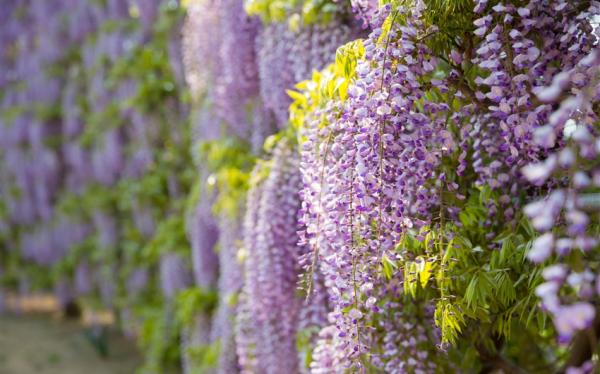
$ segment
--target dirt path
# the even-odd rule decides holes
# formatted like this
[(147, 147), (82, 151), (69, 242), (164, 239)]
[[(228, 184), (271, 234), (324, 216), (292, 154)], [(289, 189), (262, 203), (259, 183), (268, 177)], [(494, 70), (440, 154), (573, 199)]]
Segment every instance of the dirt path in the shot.
[(109, 345), (110, 353), (107, 359), (102, 359), (84, 334), (83, 327), (77, 323), (53, 319), (48, 316), (20, 316), (0, 315), (0, 374), (133, 374), (141, 362), (134, 343), (116, 335), (111, 335)]

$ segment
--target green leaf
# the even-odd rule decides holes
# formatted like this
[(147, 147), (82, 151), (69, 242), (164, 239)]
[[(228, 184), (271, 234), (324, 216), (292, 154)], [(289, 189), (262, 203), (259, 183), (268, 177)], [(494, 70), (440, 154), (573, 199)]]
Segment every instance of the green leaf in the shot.
[(387, 280), (391, 280), (393, 276), (394, 270), (397, 269), (397, 264), (393, 261), (388, 258), (386, 254), (384, 254), (382, 258), (382, 267), (383, 273), (387, 279)]
[(431, 276), (433, 272), (434, 263), (433, 261), (429, 261), (421, 257), (422, 261), (419, 263), (418, 267), (418, 271), (420, 283), (422, 288), (426, 287)]
[(307, 104), (307, 100), (306, 96), (299, 92), (287, 89), (286, 92), (293, 100), (297, 102), (301, 105), (303, 105), (303, 106)]

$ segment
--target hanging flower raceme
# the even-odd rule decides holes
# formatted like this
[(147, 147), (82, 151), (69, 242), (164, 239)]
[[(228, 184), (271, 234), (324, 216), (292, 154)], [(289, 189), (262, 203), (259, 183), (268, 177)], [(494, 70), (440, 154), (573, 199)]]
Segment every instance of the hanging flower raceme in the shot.
[(78, 296), (89, 294), (92, 290), (91, 273), (89, 265), (87, 261), (83, 260), (77, 264), (75, 269), (74, 280), (74, 289)]
[(258, 69), (260, 80), (260, 94), (266, 108), (273, 112), (279, 127), (284, 127), (287, 122), (288, 112), (288, 107), (291, 100), (286, 94), (285, 90), (293, 85), (294, 78), (290, 64), (291, 58), (288, 57), (293, 40), (292, 36), (286, 24), (273, 24), (265, 27), (261, 32), (257, 39), (258, 65)]
[[(562, 146), (550, 153), (545, 160), (525, 166), (522, 171), (525, 177), (534, 184), (539, 184), (551, 177), (564, 178), (565, 183), (549, 192), (547, 196), (526, 206), (523, 212), (531, 218), (533, 226), (542, 233), (533, 243), (527, 256), (532, 262), (541, 263), (553, 258), (555, 263), (545, 268), (542, 274), (545, 281), (535, 291), (542, 301), (542, 307), (553, 315), (555, 326), (561, 342), (569, 342), (576, 332), (591, 327), (597, 312), (593, 302), (599, 295), (598, 269), (593, 265), (594, 251), (600, 243), (600, 238), (594, 227), (598, 218), (598, 193), (600, 186), (600, 139), (597, 125), (598, 117), (593, 108), (600, 98), (600, 52), (595, 49), (579, 60), (573, 68), (557, 73), (549, 86), (537, 92), (541, 101), (556, 102), (562, 97), (557, 110), (550, 115), (548, 128), (563, 138)], [(592, 7), (589, 14), (596, 14), (600, 9)], [(537, 138), (538, 143), (544, 142), (546, 138)], [(583, 21), (587, 19), (584, 12)]]
[(219, 0), (217, 3), (219, 15), (220, 32), (219, 64), (220, 74), (215, 86), (215, 101), (217, 113), (225, 120), (231, 130), (238, 136), (245, 138), (252, 133), (251, 124), (248, 119), (248, 107), (253, 105), (259, 92), (258, 73), (256, 58), (255, 40), (261, 27), (260, 22), (256, 17), (250, 17), (244, 12), (242, 0)]
[[(357, 63), (355, 80), (347, 89), (347, 98), (343, 103), (331, 106), (326, 113), (327, 126), (321, 129), (315, 127), (303, 147), (303, 168), (310, 170), (304, 175), (305, 223), (308, 240), (325, 277), (333, 311), (328, 318), (338, 332), (325, 334), (320, 344), (333, 344), (333, 349), (317, 345), (317, 351), (335, 353), (335, 357), (321, 358), (320, 363), (329, 362), (330, 367), (324, 368), (316, 361), (313, 370), (344, 370), (350, 365), (362, 366), (361, 360), (368, 359), (376, 343), (370, 329), (364, 328), (374, 313), (379, 313), (376, 303), (387, 296), (379, 271), (383, 258), (392, 256), (396, 244), (407, 229), (420, 227), (430, 220), (432, 209), (439, 204), (439, 185), (433, 180), (443, 181), (444, 176), (437, 171), (441, 158), (455, 147), (451, 134), (445, 130), (447, 104), (421, 100), (428, 92), (446, 92), (446, 85), (432, 77), (438, 63), (421, 40), (434, 30), (426, 30), (420, 18), (425, 6), (419, 1), (413, 9), (384, 7), (378, 17), (378, 25), (364, 42), (365, 57)], [(388, 14), (393, 26), (388, 30), (383, 30), (381, 25)]]
[[(243, 288), (240, 293), (238, 306), (235, 318), (236, 331), (235, 335), (236, 351), (238, 356), (241, 373), (248, 374), (258, 369), (256, 348), (257, 344), (256, 337), (262, 326), (257, 324), (253, 314), (252, 305), (252, 301), (249, 296), (251, 294), (257, 294), (259, 287), (258, 283), (257, 272), (246, 272), (245, 269), (251, 268), (256, 269), (260, 266), (257, 256), (251, 256), (247, 255), (244, 261), (242, 276), (243, 276)], [(260, 178), (260, 168), (255, 167), (251, 175), (251, 180), (255, 181), (246, 196), (246, 208), (243, 221), (243, 242), (244, 248), (247, 252), (257, 246), (258, 236), (258, 232), (255, 228), (255, 225), (258, 220), (258, 215), (263, 188), (263, 184), (255, 182)]]
[(189, 286), (191, 282), (191, 275), (188, 268), (186, 266), (183, 258), (178, 253), (167, 253), (161, 256), (159, 269), (160, 277), (160, 283), (163, 294), (167, 299), (171, 299), (175, 296), (177, 292)]
[(239, 336), (236, 330), (235, 321), (240, 312), (241, 299), (236, 304), (234, 300), (237, 298), (242, 287), (242, 271), (238, 257), (238, 253), (241, 243), (241, 225), (237, 217), (232, 217), (223, 212), (218, 220), (219, 236), (219, 276), (218, 285), (219, 301), (212, 322), (211, 341), (218, 342), (220, 354), (216, 366), (216, 372), (220, 374), (239, 373), (238, 354), (236, 340)]
[[(298, 227), (297, 217), (300, 204), (298, 193), (301, 185), (297, 156), (290, 144), (284, 139), (279, 142), (274, 149), (267, 176), (260, 186), (253, 187), (260, 191), (257, 203), (248, 203), (248, 213), (245, 225), (245, 248), (247, 252), (247, 258), (244, 269), (245, 281), (244, 295), (253, 328), (250, 338), (255, 344), (256, 367), (252, 370), (268, 373), (277, 373), (283, 371), (287, 373), (298, 373), (298, 365), (295, 339), (298, 323), (298, 317), (301, 301), (296, 295), (297, 282), (299, 273), (298, 260), (304, 249), (298, 245), (297, 231)], [(249, 195), (255, 195), (256, 191), (250, 191)]]
[(376, 24), (378, 19), (377, 12), (379, 8), (379, 1), (373, 0), (351, 0), (352, 11), (355, 13), (355, 17), (362, 22), (362, 27), (366, 28), (370, 27), (374, 22), (376, 26)]
[[(412, 307), (392, 302), (385, 306), (393, 311), (392, 316), (381, 321), (381, 327), (386, 333), (382, 341), (383, 353), (375, 359), (379, 366), (383, 368), (386, 373), (434, 373), (446, 370), (444, 366), (438, 364), (438, 357), (446, 357), (435, 347), (440, 341), (439, 330), (436, 329), (433, 317), (434, 309), (433, 304), (426, 306), (416, 304)], [(444, 365), (449, 365), (449, 361), (444, 359)], [(458, 372), (457, 368), (452, 368), (452, 372)]]
[(135, 0), (135, 3), (138, 9), (139, 13), (140, 21), (145, 34), (149, 34), (152, 30), (153, 24), (156, 20), (159, 11), (159, 7), (162, 0)]
[(117, 242), (118, 238), (118, 232), (117, 223), (114, 216), (110, 212), (98, 211), (93, 214), (93, 222), (98, 235), (98, 244), (103, 248), (111, 248), (115, 246)]
[(186, 19), (182, 31), (183, 61), (187, 85), (189, 87), (194, 98), (197, 99), (212, 85), (216, 83), (215, 79), (219, 74), (221, 70), (220, 60), (218, 51), (221, 34), (220, 29), (219, 8), (213, 0), (198, 0), (190, 3), (187, 8), (186, 15)]
[(141, 204), (136, 202), (133, 208), (132, 216), (135, 226), (142, 236), (146, 238), (150, 238), (154, 234), (155, 230), (155, 221), (151, 211), (148, 207), (140, 207)]
[[(509, 5), (486, 6), (484, 1), (479, 2), (475, 11), (483, 15), (474, 22), (476, 29), (474, 33), (477, 42), (471, 51), (465, 53), (474, 55), (470, 62), (481, 70), (475, 81), (477, 85), (474, 93), (466, 88), (459, 94), (475, 102), (477, 107), (475, 115), (467, 114), (471, 119), (470, 124), (463, 130), (473, 141), (472, 167), (479, 177), (478, 183), (516, 194), (521, 187), (520, 170), (527, 162), (536, 162), (547, 155), (548, 151), (560, 142), (560, 129), (545, 125), (551, 120), (552, 105), (534, 93), (550, 84), (553, 77), (559, 72), (557, 66), (568, 72), (592, 46), (591, 27), (585, 19), (593, 14), (593, 8), (575, 17), (570, 16), (578, 10), (576, 4), (563, 1), (551, 1), (531, 0), (520, 7)], [(455, 54), (450, 57), (459, 71), (453, 73), (464, 74), (463, 67), (468, 66), (468, 62), (463, 62), (463, 56)], [(565, 80), (564, 74), (559, 74), (552, 87), (555, 91)], [(550, 95), (552, 90), (546, 90), (544, 95)], [(507, 194), (503, 201), (511, 201)]]
[(203, 100), (214, 105), (208, 112), (214, 112), (218, 120), (204, 123), (218, 132), (222, 121), (232, 134), (243, 139), (250, 139), (254, 150), (259, 148), (256, 144), (262, 145), (264, 138), (273, 132), (273, 119), (264, 109), (259, 97), (259, 82), (256, 47), (256, 41), (261, 29), (260, 20), (245, 13), (242, 0), (197, 0), (189, 5), (188, 14), (183, 31), (183, 55), (186, 80), (192, 90), (192, 94), (195, 99), (200, 99), (202, 94), (207, 93)]
[(139, 296), (142, 291), (148, 286), (149, 280), (149, 274), (148, 270), (144, 267), (138, 267), (133, 270), (128, 276), (126, 282), (126, 289), (129, 297), (134, 299)]
[(199, 193), (198, 200), (190, 213), (186, 223), (186, 229), (191, 247), (193, 269), (195, 284), (200, 287), (205, 289), (209, 289), (215, 286), (218, 270), (218, 257), (214, 250), (216, 244), (218, 240), (219, 234), (217, 225), (212, 214), (212, 205), (214, 198), (205, 186)]
[(123, 169), (125, 159), (123, 156), (123, 139), (121, 134), (116, 128), (105, 133), (103, 141), (99, 143), (95, 149), (93, 150), (91, 160), (94, 177), (98, 182), (108, 186), (116, 183)]

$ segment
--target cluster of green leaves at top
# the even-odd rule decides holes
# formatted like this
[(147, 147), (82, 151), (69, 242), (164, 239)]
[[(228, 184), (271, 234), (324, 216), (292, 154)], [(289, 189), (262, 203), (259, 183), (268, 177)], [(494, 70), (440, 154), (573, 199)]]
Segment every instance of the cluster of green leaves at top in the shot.
[(325, 114), (319, 112), (332, 102), (343, 102), (347, 97), (348, 87), (355, 75), (356, 62), (364, 55), (364, 47), (360, 39), (337, 48), (335, 62), (321, 71), (314, 71), (311, 79), (300, 82), (295, 85), (295, 90), (287, 90), (288, 94), (293, 100), (289, 108), (290, 116), (290, 130), (296, 135), (298, 143), (302, 144), (306, 140), (302, 134), (307, 123), (319, 122), (319, 127), (327, 126), (328, 122)]
[(212, 191), (216, 191), (216, 199), (213, 204), (213, 211), (216, 216), (224, 215), (233, 219), (238, 216), (244, 203), (245, 194), (249, 187), (250, 172), (256, 160), (252, 154), (247, 143), (231, 137), (224, 137), (218, 139), (199, 143), (195, 147), (204, 164), (202, 167), (207, 169), (209, 174), (206, 180), (197, 180), (187, 203), (187, 209), (193, 209), (197, 200), (201, 198), (200, 194), (201, 190)]
[(260, 16), (263, 23), (278, 23), (287, 22), (291, 30), (295, 30), (302, 25), (318, 23), (327, 23), (331, 21), (336, 14), (344, 10), (346, 5), (341, 3), (330, 0), (245, 0), (245, 8), (248, 14)]

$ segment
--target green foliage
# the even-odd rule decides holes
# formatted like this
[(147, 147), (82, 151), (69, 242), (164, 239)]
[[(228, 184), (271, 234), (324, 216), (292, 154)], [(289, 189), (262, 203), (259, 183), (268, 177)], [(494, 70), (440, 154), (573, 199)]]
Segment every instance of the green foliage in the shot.
[(327, 126), (327, 120), (324, 114), (317, 118), (313, 118), (317, 112), (330, 102), (335, 101), (343, 102), (347, 97), (347, 91), (348, 87), (355, 75), (355, 69), (357, 61), (364, 56), (364, 47), (361, 40), (356, 40), (338, 48), (336, 52), (336, 58), (334, 63), (319, 72), (314, 71), (311, 80), (302, 81), (295, 85), (297, 91), (289, 90), (287, 91), (293, 101), (289, 108), (290, 114), (290, 126), (292, 130), (296, 132), (300, 145), (306, 140), (302, 138), (302, 131), (308, 121), (319, 121), (320, 126)]
[[(534, 237), (527, 220), (521, 217), (517, 227), (498, 227), (486, 228), (483, 224), (486, 218), (485, 203), (490, 199), (497, 199), (496, 194), (488, 189), (470, 191), (469, 197), (463, 204), (459, 215), (461, 227), (448, 222), (441, 226), (425, 228), (419, 232), (409, 231), (397, 246), (401, 261), (392, 262), (384, 258), (382, 275), (391, 280), (395, 266), (403, 270), (405, 294), (416, 300), (430, 300), (436, 303), (435, 320), (442, 332), (442, 342), (458, 345), (465, 341), (471, 341), (475, 344), (491, 344), (491, 339), (502, 339), (508, 348), (517, 343), (515, 335), (526, 333), (533, 337), (552, 327), (546, 325), (545, 320), (533, 320), (542, 314), (537, 312), (537, 300), (534, 294), (535, 287), (541, 282), (540, 269), (523, 259)], [(499, 233), (492, 240), (486, 239), (485, 235), (491, 229)], [(494, 249), (491, 245), (498, 245), (501, 249)]]
[(168, 307), (165, 309), (159, 305), (147, 305), (137, 310), (138, 314), (142, 317), (142, 324), (138, 341), (141, 349), (145, 354), (145, 360), (144, 364), (139, 370), (139, 374), (156, 374), (168, 372), (168, 368), (179, 364), (179, 353), (178, 334), (174, 327), (172, 316), (172, 308)]
[(303, 329), (297, 332), (296, 347), (300, 357), (302, 357), (305, 359), (300, 363), (304, 369), (310, 369), (310, 364), (312, 361), (312, 355), (314, 346), (314, 342), (319, 332), (319, 328), (315, 326), (311, 326)]
[(278, 22), (287, 22), (289, 26), (292, 30), (297, 29), (301, 24), (327, 23), (338, 13), (345, 11), (344, 6), (331, 0), (245, 0), (245, 8), (248, 14), (260, 16), (261, 20), (265, 23)]
[(191, 326), (195, 315), (199, 313), (210, 315), (216, 306), (217, 302), (217, 293), (213, 290), (203, 290), (199, 288), (190, 288), (180, 292), (176, 298), (176, 318), (179, 325), (185, 328)]
[[(451, 49), (458, 47), (459, 43), (469, 40), (474, 29), (473, 21), (477, 18), (473, 11), (475, 3), (471, 0), (423, 0), (427, 8), (423, 13), (423, 18), (427, 32), (422, 38), (436, 55), (446, 56)], [(384, 4), (389, 3), (396, 5), (401, 5), (409, 7), (414, 6), (414, 0), (381, 0), (380, 2)], [(403, 23), (402, 17), (396, 17), (395, 23)]]
[(163, 219), (158, 226), (155, 234), (142, 251), (144, 260), (148, 263), (156, 263), (162, 254), (172, 252), (186, 253), (190, 250), (185, 231), (184, 219), (182, 214), (174, 214), (169, 217)]
[(244, 202), (245, 194), (249, 186), (250, 171), (255, 161), (254, 157), (249, 151), (248, 145), (232, 138), (223, 138), (213, 141), (205, 142), (199, 145), (199, 152), (207, 167), (213, 172), (208, 178), (206, 182), (209, 188), (216, 188), (218, 192), (217, 199), (213, 206), (213, 210), (217, 215), (222, 213), (235, 218)]
[(220, 354), (220, 343), (218, 340), (209, 345), (205, 345), (194, 347), (189, 347), (187, 352), (190, 358), (191, 369), (190, 374), (202, 374), (214, 369), (217, 366), (218, 358)]

